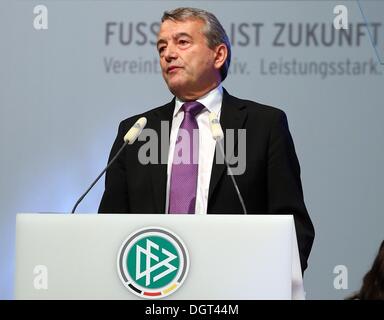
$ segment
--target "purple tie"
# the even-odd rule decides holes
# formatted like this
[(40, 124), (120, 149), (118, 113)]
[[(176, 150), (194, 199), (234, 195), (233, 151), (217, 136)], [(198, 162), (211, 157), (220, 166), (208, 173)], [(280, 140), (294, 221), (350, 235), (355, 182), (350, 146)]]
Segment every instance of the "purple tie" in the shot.
[(182, 105), (182, 109), (184, 112), (184, 118), (181, 124), (176, 141), (170, 181), (169, 208), (169, 213), (195, 213), (196, 194), (198, 170), (198, 125), (195, 116), (205, 108), (201, 103), (194, 101), (190, 102), (187, 102)]

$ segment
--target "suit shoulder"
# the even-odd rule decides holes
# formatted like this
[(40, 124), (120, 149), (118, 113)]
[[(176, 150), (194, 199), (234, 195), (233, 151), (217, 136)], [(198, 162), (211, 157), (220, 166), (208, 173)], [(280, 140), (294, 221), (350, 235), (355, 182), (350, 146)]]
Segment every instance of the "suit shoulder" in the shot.
[(147, 118), (148, 121), (150, 121), (154, 115), (155, 114), (157, 113), (166, 111), (173, 107), (174, 105), (173, 101), (170, 102), (165, 104), (161, 106), (157, 107), (154, 108), (139, 114), (134, 115), (125, 119), (121, 121), (120, 126), (120, 127), (124, 127), (131, 126), (140, 118), (143, 117)]
[(238, 97), (231, 96), (231, 99), (233, 99), (237, 105), (241, 105), (246, 107), (247, 108), (247, 112), (252, 116), (265, 117), (263, 118), (273, 119), (282, 117), (286, 117), (285, 113), (282, 109), (268, 105), (263, 104), (255, 101), (244, 99), (236, 98)]

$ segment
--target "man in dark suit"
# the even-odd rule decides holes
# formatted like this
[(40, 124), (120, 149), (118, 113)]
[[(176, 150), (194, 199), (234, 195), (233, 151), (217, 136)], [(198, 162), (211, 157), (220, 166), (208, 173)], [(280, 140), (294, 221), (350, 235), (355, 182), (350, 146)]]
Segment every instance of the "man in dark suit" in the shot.
[[(110, 160), (123, 145), (123, 138), (128, 129), (142, 116), (147, 118), (147, 127), (158, 133), (157, 149), (164, 152), (163, 141), (167, 141), (166, 158), (161, 152), (156, 155), (156, 161), (144, 165), (138, 154), (147, 141), (137, 141), (127, 148), (107, 172), (104, 192), (99, 209), (99, 213), (183, 213), (206, 214), (241, 214), (243, 210), (230, 177), (226, 172), (226, 166), (217, 159), (215, 152), (216, 145), (209, 128), (209, 113), (214, 112), (218, 115), (223, 131), (244, 129), (246, 133), (245, 152), (239, 147), (240, 143), (234, 143), (234, 152), (239, 157), (245, 157), (245, 171), (235, 177), (249, 214), (294, 214), (302, 270), (306, 270), (308, 258), (314, 238), (314, 229), (304, 203), (299, 164), (284, 111), (232, 96), (220, 85), (227, 75), (231, 54), (229, 40), (223, 28), (214, 15), (203, 10), (188, 8), (180, 8), (164, 13), (157, 43), (163, 76), (175, 98), (168, 104), (122, 121), (110, 155)], [(199, 160), (195, 164), (175, 164), (181, 146), (181, 131), (187, 132), (192, 129), (198, 132), (198, 146), (188, 142), (194, 156)], [(164, 131), (164, 123), (170, 124), (170, 131)], [(224, 147), (227, 139), (224, 134)]]

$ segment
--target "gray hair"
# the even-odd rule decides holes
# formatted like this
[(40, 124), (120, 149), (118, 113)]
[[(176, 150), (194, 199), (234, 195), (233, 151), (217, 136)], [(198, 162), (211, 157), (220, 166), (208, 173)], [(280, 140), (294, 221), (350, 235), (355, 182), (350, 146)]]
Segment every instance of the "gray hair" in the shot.
[(221, 80), (222, 82), (226, 78), (230, 64), (231, 58), (231, 47), (229, 39), (224, 29), (216, 17), (211, 13), (204, 10), (200, 9), (186, 7), (182, 7), (169, 11), (165, 11), (162, 17), (161, 21), (164, 22), (165, 20), (180, 21), (184, 21), (190, 19), (200, 19), (205, 22), (205, 27), (203, 32), (207, 40), (207, 44), (209, 48), (214, 49), (219, 45), (224, 43), (227, 48), (228, 54), (226, 60), (220, 70)]

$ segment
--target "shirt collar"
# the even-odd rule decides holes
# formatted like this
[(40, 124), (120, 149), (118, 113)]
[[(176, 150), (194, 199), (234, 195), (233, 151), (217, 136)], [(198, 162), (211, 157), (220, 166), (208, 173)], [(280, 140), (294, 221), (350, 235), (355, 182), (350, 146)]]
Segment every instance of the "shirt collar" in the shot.
[[(218, 85), (218, 86), (209, 92), (205, 95), (196, 100), (197, 101), (204, 105), (209, 112), (214, 112), (217, 114), (219, 114), (221, 107), (223, 96), (223, 89), (221, 84)], [(176, 97), (174, 113), (173, 112), (173, 117), (175, 117), (179, 112), (184, 102), (177, 97)]]

